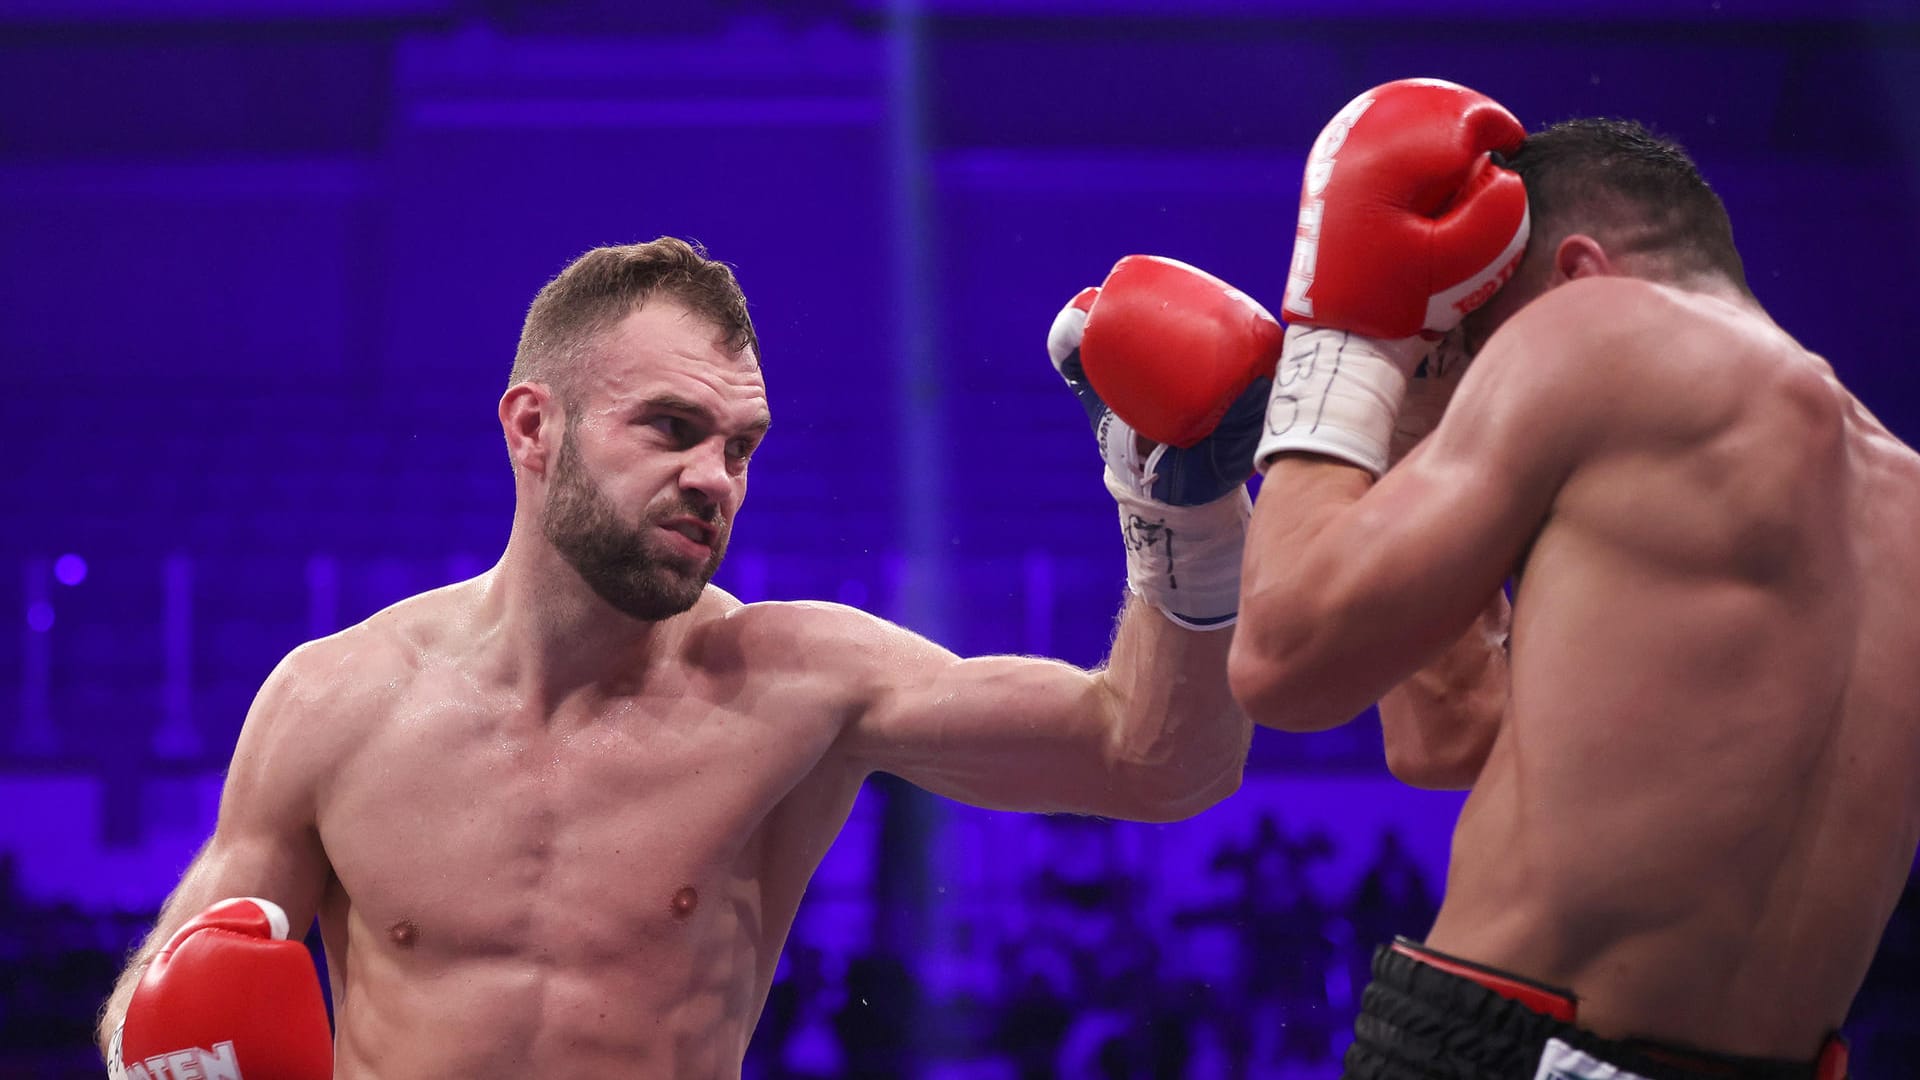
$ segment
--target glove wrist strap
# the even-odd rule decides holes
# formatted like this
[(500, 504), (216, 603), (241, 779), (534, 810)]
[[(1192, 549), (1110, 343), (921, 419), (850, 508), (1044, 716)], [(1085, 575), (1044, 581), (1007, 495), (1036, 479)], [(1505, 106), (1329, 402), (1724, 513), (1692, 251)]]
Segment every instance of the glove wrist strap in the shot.
[(1116, 500), (1127, 557), (1129, 587), (1133, 593), (1160, 610), (1179, 626), (1199, 631), (1229, 627), (1236, 621), (1242, 558), (1252, 503), (1245, 487), (1239, 487), (1222, 498), (1196, 506), (1174, 506), (1146, 497), (1109, 469), (1105, 485)]
[(1408, 376), (1433, 344), (1417, 336), (1403, 339), (1370, 338), (1343, 331), (1295, 325), (1288, 328), (1283, 359), (1275, 377), (1266, 417), (1265, 433), (1255, 452), (1255, 465), (1263, 474), (1273, 456), (1285, 452), (1308, 452), (1332, 457), (1366, 469), (1377, 477), (1386, 470), (1395, 420), (1405, 397)]

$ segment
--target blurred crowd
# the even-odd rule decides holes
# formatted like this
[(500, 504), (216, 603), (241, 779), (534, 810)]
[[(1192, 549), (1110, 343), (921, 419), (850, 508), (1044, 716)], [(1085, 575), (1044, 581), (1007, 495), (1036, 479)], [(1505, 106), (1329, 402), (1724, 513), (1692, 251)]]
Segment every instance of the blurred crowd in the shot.
[[(991, 976), (967, 989), (935, 994), (924, 972), (928, 956), (896, 956), (870, 948), (839, 952), (797, 932), (781, 963), (746, 1062), (747, 1080), (927, 1077), (988, 1080), (1323, 1077), (1337, 1075), (1373, 947), (1399, 933), (1417, 936), (1433, 917), (1439, 894), (1394, 830), (1385, 830), (1353, 888), (1335, 896), (1316, 883), (1315, 869), (1336, 855), (1335, 841), (1322, 831), (1290, 834), (1271, 816), (1261, 816), (1245, 834), (1222, 839), (1204, 863), (1225, 900), (1179, 908), (1157, 919), (1140, 900), (1148, 884), (1110, 858), (1046, 866), (997, 903), (1018, 906), (1006, 922), (1024, 929), (989, 943)], [(152, 912), (89, 913), (71, 905), (35, 906), (21, 896), (9, 861), (0, 861), (0, 1080), (100, 1076), (90, 1043), (93, 1014), (125, 955), (150, 924)], [(1848, 1025), (1859, 1078), (1902, 1076), (1920, 1055), (1920, 887), (1910, 884)], [(1078, 822), (1058, 828), (1109, 829), (1109, 823)]]

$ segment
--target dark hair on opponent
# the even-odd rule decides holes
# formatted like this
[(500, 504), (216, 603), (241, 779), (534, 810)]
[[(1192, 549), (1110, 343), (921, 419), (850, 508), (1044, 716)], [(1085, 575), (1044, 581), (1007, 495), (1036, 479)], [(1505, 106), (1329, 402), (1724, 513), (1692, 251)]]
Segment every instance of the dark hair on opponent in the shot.
[(1522, 176), (1530, 203), (1532, 242), (1545, 247), (1577, 232), (1595, 236), (1611, 253), (1652, 255), (1666, 261), (1675, 277), (1716, 273), (1749, 290), (1725, 205), (1703, 178), (1693, 160), (1678, 143), (1656, 135), (1637, 122), (1612, 119), (1579, 119), (1557, 123), (1529, 137), (1508, 164)]

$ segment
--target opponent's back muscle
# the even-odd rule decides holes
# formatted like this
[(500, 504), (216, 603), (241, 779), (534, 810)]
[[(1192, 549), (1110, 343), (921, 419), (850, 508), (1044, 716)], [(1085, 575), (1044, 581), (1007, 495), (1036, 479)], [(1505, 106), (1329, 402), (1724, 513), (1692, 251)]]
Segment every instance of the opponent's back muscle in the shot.
[[(1749, 308), (1640, 281), (1569, 284), (1533, 306), (1559, 310), (1561, 339), (1578, 342), (1586, 319), (1606, 346), (1564, 359), (1609, 376), (1565, 421), (1584, 441), (1531, 551), (1515, 598), (1509, 719), (1457, 831), (1454, 877), (1435, 939), (1461, 938), (1468, 953), (1580, 989), (1594, 1025), (1756, 1052), (1809, 1053), (1859, 984), (1912, 853), (1914, 812), (1907, 778), (1918, 768), (1912, 722), (1897, 723), (1888, 705), (1914, 699), (1913, 675), (1892, 673), (1881, 657), (1906, 630), (1887, 626), (1892, 605), (1913, 603), (1914, 555), (1889, 539), (1920, 497), (1910, 453), (1885, 445), (1866, 455), (1853, 404), (1825, 366)], [(1501, 893), (1527, 901), (1500, 907)]]

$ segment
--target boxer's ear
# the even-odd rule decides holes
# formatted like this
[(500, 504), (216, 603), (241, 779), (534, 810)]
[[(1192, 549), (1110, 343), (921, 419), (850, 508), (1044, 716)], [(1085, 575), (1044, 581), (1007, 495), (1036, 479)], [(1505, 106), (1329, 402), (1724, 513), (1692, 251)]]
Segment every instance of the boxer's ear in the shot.
[(1575, 280), (1585, 277), (1610, 275), (1617, 272), (1605, 250), (1596, 239), (1586, 234), (1574, 234), (1563, 239), (1555, 250), (1553, 264), (1556, 276), (1564, 280)]
[(545, 383), (523, 382), (510, 387), (499, 401), (499, 415), (512, 464), (516, 472), (524, 469), (536, 476), (547, 473), (549, 455), (557, 448), (563, 421), (558, 411), (558, 403)]

